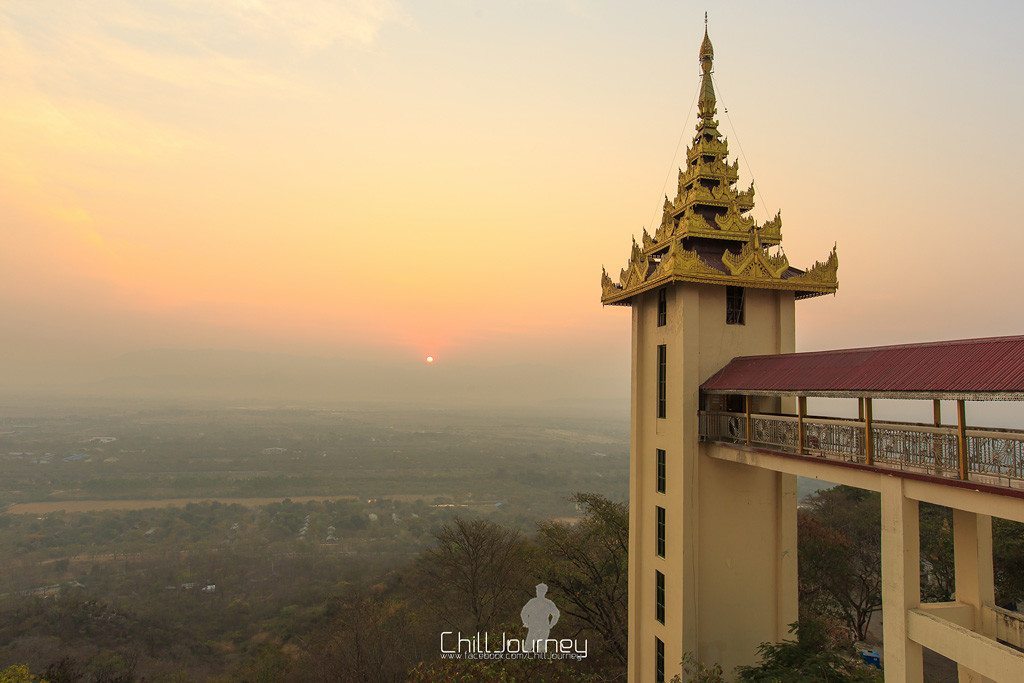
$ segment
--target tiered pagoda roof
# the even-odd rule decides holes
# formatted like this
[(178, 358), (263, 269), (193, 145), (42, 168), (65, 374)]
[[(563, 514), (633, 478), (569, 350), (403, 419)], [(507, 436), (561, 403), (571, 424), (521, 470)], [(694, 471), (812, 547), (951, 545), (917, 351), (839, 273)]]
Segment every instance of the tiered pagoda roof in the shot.
[(675, 200), (666, 197), (661, 222), (652, 237), (645, 228), (640, 245), (634, 239), (629, 261), (616, 282), (602, 269), (602, 304), (627, 304), (633, 296), (674, 281), (733, 285), (745, 287), (794, 291), (798, 299), (837, 291), (838, 256), (834, 247), (827, 259), (816, 263), (806, 271), (791, 267), (781, 248), (781, 212), (759, 226), (750, 214), (754, 206), (754, 183), (744, 190), (737, 189), (739, 160), (729, 163), (727, 141), (718, 130), (716, 102), (712, 73), (714, 50), (706, 30), (698, 55), (702, 71), (696, 133), (686, 153), (686, 168), (680, 169)]

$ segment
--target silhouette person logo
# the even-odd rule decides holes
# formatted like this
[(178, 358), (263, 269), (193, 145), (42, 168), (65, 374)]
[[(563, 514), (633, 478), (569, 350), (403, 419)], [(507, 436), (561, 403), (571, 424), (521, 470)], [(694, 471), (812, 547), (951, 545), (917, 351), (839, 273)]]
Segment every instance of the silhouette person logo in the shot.
[(520, 612), (523, 625), (528, 631), (524, 648), (525, 652), (546, 651), (546, 643), (551, 629), (559, 620), (560, 612), (552, 601), (545, 597), (548, 588), (546, 584), (541, 583), (536, 586), (536, 597), (529, 600)]

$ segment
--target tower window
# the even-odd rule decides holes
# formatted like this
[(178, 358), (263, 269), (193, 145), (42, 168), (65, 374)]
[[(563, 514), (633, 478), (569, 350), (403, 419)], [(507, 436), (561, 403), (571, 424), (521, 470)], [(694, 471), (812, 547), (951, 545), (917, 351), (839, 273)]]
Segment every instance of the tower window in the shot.
[(661, 572), (656, 570), (655, 608), (657, 621), (663, 624), (665, 623), (665, 575)]
[(655, 637), (655, 679), (656, 683), (664, 683), (665, 679), (665, 661), (664, 642), (659, 638)]
[(667, 367), (667, 352), (666, 345), (662, 344), (657, 346), (657, 418), (666, 418), (666, 400), (667, 396), (666, 389)]
[(658, 292), (657, 327), (665, 326), (667, 321), (667, 288), (661, 288)]
[(657, 505), (656, 510), (656, 552), (658, 556), (664, 558), (666, 551), (666, 509)]
[(666, 451), (663, 449), (656, 449), (656, 463), (657, 493), (665, 493), (666, 489)]
[(745, 325), (744, 304), (744, 289), (741, 287), (727, 286), (726, 291), (726, 302), (727, 306), (726, 315), (726, 323), (732, 325)]

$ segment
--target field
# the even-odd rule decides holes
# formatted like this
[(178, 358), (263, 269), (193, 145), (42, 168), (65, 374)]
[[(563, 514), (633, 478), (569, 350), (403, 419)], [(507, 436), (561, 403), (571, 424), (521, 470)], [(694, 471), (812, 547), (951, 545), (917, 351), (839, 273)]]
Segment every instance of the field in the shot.
[(434, 532), (457, 516), (482, 517), (529, 534), (544, 519), (576, 520), (580, 512), (568, 498), (576, 491), (593, 491), (622, 501), (627, 491), (627, 419), (569, 418), (544, 411), (514, 413), (381, 408), (376, 406), (322, 407), (119, 405), (74, 406), (9, 404), (0, 408), (0, 645), (0, 662), (25, 662), (40, 672), (68, 657), (91, 672), (131, 670), (152, 680), (213, 677), (256, 657), (264, 642), (283, 642), (317, 632), (336, 604), (383, 581), (434, 543)]
[(508, 505), (533, 517), (575, 513), (565, 499), (573, 490), (594, 490), (611, 495), (624, 496), (628, 444), (625, 420), (567, 419), (549, 415), (372, 408), (232, 407), (214, 405), (200, 408), (173, 406), (112, 407), (68, 410), (50, 406), (32, 409), (16, 406), (0, 407), (0, 505), (47, 504), (11, 508), (12, 512), (41, 513), (56, 510), (115, 509), (103, 503), (122, 500), (120, 510), (143, 505), (178, 505), (203, 500), (268, 502), (281, 499), (356, 498), (422, 499), (433, 504), (474, 505), (485, 503)]
[[(188, 505), (215, 502), (210, 500), (177, 498), (179, 499), (170, 499), (79, 500), (21, 503), (10, 505), (4, 512), (8, 514), (47, 514), (55, 512), (90, 512), (114, 510), (138, 510), (155, 508), (184, 507)], [(225, 505), (239, 505), (245, 507), (256, 507), (281, 502), (286, 499), (278, 497), (266, 497), (262, 498), (221, 498), (215, 501)], [(289, 499), (297, 503), (328, 500), (356, 500), (355, 496), (332, 497), (312, 496), (300, 496)]]

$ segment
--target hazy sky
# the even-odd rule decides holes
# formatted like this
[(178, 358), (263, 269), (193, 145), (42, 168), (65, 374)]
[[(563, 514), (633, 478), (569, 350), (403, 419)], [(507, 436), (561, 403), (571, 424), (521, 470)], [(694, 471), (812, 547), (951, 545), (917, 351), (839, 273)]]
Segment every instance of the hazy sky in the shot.
[(434, 353), (439, 374), (453, 368), (560, 368), (626, 396), (628, 311), (599, 306), (600, 265), (617, 274), (628, 254), (630, 236), (656, 218), (679, 132), (691, 133), (703, 12), (710, 11), (721, 125), (741, 163), (741, 185), (756, 174), (760, 220), (782, 208), (785, 248), (792, 264), (805, 267), (839, 244), (840, 294), (798, 303), (798, 348), (810, 349), (1024, 332), (1021, 262), (1024, 245), (1016, 200), (1024, 196), (1024, 46), (1016, 34), (1024, 18), (1018, 3), (614, 3), (583, 0), (498, 2), (373, 0), (90, 2), (0, 0), (0, 335), (0, 371), (9, 383), (95, 374), (120, 356), (154, 349), (239, 351), (366, 361), (400, 372)]

